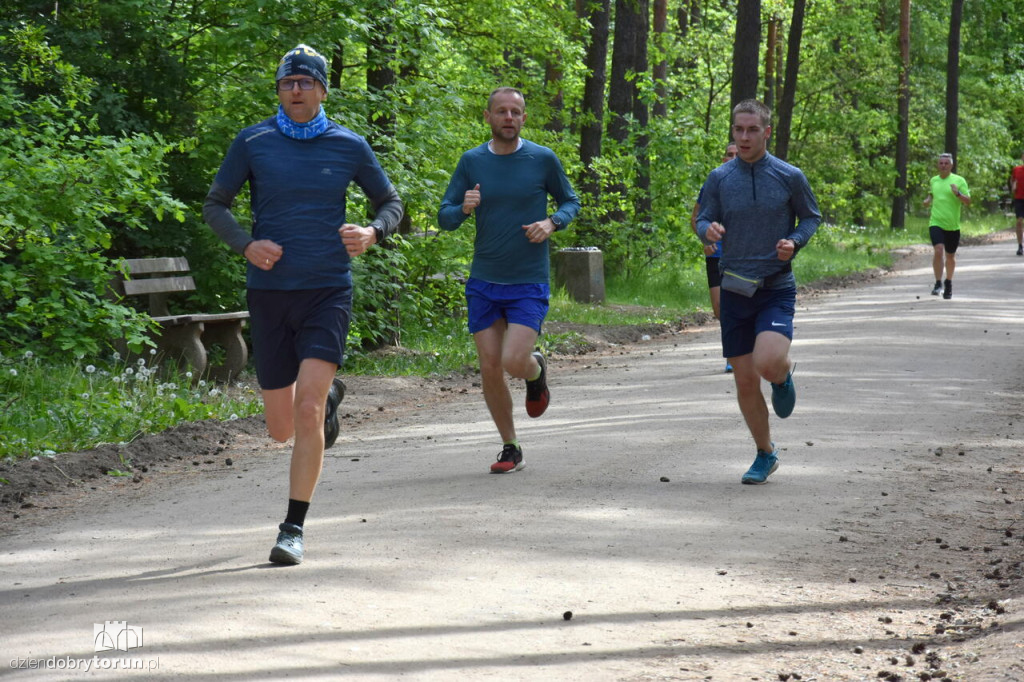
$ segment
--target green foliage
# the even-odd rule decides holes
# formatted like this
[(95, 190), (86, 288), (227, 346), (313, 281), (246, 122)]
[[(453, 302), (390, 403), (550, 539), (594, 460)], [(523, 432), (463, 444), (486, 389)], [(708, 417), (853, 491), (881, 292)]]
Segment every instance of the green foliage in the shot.
[[(60, 51), (45, 44), (39, 29), (24, 29), (0, 38), (5, 68), (0, 78), (0, 221), (0, 352), (32, 348), (40, 355), (64, 353), (93, 354), (121, 335), (138, 343), (149, 321), (112, 301), (106, 291), (114, 266), (105, 254), (111, 243), (111, 224), (118, 223), (124, 229), (145, 229), (145, 215), (182, 217), (183, 205), (159, 190), (166, 145), (158, 137), (139, 135), (119, 139), (96, 134), (95, 120), (78, 110), (91, 84), (60, 59)], [(29, 90), (47, 93), (27, 98)]]
[[(278, 56), (300, 41), (312, 44), (330, 57), (334, 86), (325, 106), (330, 117), (371, 139), (407, 207), (411, 228), (406, 240), (385, 252), (376, 248), (354, 264), (358, 282), (350, 347), (374, 346), (457, 311), (473, 242), (473, 226), (440, 235), (436, 228), (437, 204), (460, 154), (490, 136), (481, 115), (488, 92), (497, 85), (517, 85), (526, 93), (529, 117), (523, 136), (555, 149), (576, 185), (586, 169), (607, 189), (621, 184), (623, 191), (583, 197), (583, 212), (572, 228), (553, 237), (552, 247), (597, 246), (604, 251), (609, 281), (630, 282), (649, 275), (668, 293), (700, 281), (701, 255), (689, 232), (689, 209), (727, 139), (735, 3), (703, 3), (683, 32), (674, 18), (692, 4), (669, 3), (669, 33), (652, 40), (651, 63), (666, 60), (666, 111), (620, 146), (606, 139), (602, 156), (584, 170), (576, 152), (588, 30), (569, 4), (494, 0), (435, 2), (403, 0), (293, 4), (237, 0), (191, 3), (98, 0), (53, 4), (15, 0), (0, 8), (0, 207), (0, 347), (32, 345), (39, 353), (91, 353), (121, 328), (139, 342), (145, 319), (110, 302), (104, 289), (111, 259), (188, 253), (199, 288), (178, 304), (193, 310), (234, 310), (243, 305), (245, 263), (221, 244), (201, 220), (200, 205), (230, 141), (241, 128), (271, 115), (278, 104), (271, 83)], [(895, 4), (864, 0), (821, 0), (808, 4), (789, 158), (807, 173), (829, 223), (877, 226), (887, 224), (894, 188), (898, 11)], [(965, 214), (977, 218), (1004, 195), (1005, 178), (1024, 136), (1024, 53), (1018, 40), (1024, 21), (1010, 0), (966, 3), (962, 55), (959, 172), (968, 179), (976, 202)], [(947, 3), (914, 3), (912, 21), (912, 104), (909, 206), (915, 215), (943, 138)], [(637, 195), (638, 146), (645, 143), (650, 165), (650, 195)], [(393, 69), (395, 81), (381, 91), (366, 85), (369, 67)], [(792, 3), (765, 0), (762, 15), (782, 18), (784, 40)], [(369, 213), (360, 192), (352, 191), (349, 220), (364, 223)], [(654, 78), (647, 72), (635, 75), (646, 102), (655, 103)], [(651, 200), (651, 216), (638, 219), (634, 208), (641, 198)], [(247, 221), (247, 197), (239, 196), (234, 210)]]

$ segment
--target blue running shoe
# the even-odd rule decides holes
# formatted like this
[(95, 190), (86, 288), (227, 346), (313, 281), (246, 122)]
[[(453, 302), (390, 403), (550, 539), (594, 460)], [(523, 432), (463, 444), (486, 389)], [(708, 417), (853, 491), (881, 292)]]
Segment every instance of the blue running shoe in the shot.
[(778, 450), (772, 443), (772, 452), (765, 452), (758, 449), (755, 461), (741, 479), (743, 484), (760, 485), (766, 483), (768, 477), (777, 470), (779, 465)]
[(727, 361), (725, 368), (725, 373), (732, 373), (733, 369), (732, 365), (728, 362)]
[(781, 384), (771, 383), (772, 393), (772, 402), (773, 408), (778, 417), (784, 419), (791, 415), (795, 406), (796, 398), (796, 391), (792, 376), (792, 372), (789, 372), (785, 381)]

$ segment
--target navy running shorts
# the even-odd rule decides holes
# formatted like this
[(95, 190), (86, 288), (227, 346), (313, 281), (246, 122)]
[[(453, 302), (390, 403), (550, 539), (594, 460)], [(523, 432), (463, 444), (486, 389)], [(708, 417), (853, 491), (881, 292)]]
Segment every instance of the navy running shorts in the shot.
[(301, 361), (308, 358), (316, 358), (342, 366), (351, 316), (352, 287), (333, 287), (309, 290), (277, 290), (251, 289), (247, 291), (251, 333), (257, 376), (261, 389), (272, 390), (288, 387), (296, 381)]
[(720, 256), (705, 256), (706, 267), (708, 288), (721, 287), (721, 274), (719, 266), (720, 262)]
[(793, 321), (795, 310), (796, 290), (795, 286), (789, 286), (779, 289), (758, 289), (751, 298), (723, 289), (721, 293), (721, 326), (723, 357), (732, 358), (752, 353), (757, 335), (763, 332), (770, 331), (780, 333), (793, 340)]

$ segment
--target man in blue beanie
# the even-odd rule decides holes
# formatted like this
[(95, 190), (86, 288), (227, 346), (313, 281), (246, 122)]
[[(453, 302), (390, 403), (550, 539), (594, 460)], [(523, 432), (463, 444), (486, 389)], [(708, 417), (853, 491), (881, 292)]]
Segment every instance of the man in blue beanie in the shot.
[[(351, 260), (395, 231), (404, 211), (403, 204), (365, 139), (326, 117), (322, 104), (328, 97), (327, 59), (308, 46), (301, 44), (283, 55), (274, 78), (279, 102), (277, 114), (243, 130), (234, 139), (206, 197), (202, 215), (215, 233), (234, 251), (247, 259), (247, 296), (257, 376), (262, 392), (269, 435), (281, 443), (294, 436), (287, 513), (269, 560), (281, 564), (300, 564), (304, 553), (303, 525), (322, 467), (325, 448), (332, 446), (339, 429), (337, 409), (344, 395), (344, 384), (335, 376), (342, 363), (352, 307)], [(375, 217), (366, 227), (346, 222), (346, 190), (353, 181), (363, 190), (374, 208)], [(252, 232), (241, 227), (231, 212), (232, 202), (247, 181), (249, 185)]]

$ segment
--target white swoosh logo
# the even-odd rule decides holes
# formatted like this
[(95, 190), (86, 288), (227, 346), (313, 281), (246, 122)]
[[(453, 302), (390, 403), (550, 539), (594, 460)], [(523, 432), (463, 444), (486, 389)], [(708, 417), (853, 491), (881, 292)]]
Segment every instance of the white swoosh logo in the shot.
[(783, 323), (772, 322), (771, 325), (771, 326), (776, 327), (786, 327), (787, 325)]

